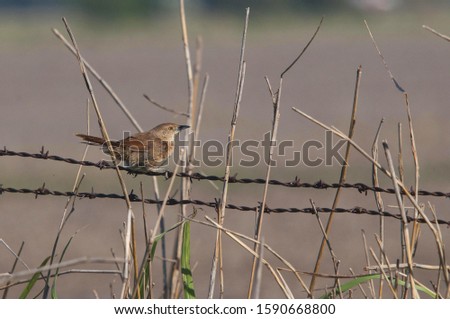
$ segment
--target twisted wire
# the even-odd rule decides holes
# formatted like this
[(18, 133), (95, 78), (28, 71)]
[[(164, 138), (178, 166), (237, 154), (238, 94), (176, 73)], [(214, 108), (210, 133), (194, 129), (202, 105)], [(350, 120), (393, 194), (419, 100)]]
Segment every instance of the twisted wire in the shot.
[[(42, 187), (35, 189), (20, 188), (20, 189), (4, 187), (0, 186), (0, 195), (4, 193), (33, 194), (35, 197), (48, 195), (57, 196), (63, 196), (68, 197), (75, 196), (79, 198), (98, 199), (125, 199), (123, 195), (111, 193), (83, 192), (74, 192), (70, 191), (66, 192), (55, 190), (49, 190), (43, 185)], [(336, 208), (334, 213), (347, 213), (361, 215), (385, 216), (401, 220), (401, 215), (391, 213), (387, 211), (380, 212), (376, 210), (372, 210), (361, 207), (354, 207), (352, 208)], [(212, 202), (208, 202), (196, 199), (182, 200), (178, 200), (171, 198), (166, 202), (169, 206), (190, 204), (200, 206), (205, 206), (217, 209), (220, 204), (219, 200)], [(297, 213), (314, 214), (313, 208), (275, 208), (265, 207), (265, 213)], [(228, 203), (226, 206), (227, 209), (248, 212), (256, 212), (259, 207), (255, 207)], [(151, 199), (142, 199), (132, 191), (128, 196), (131, 202), (144, 202), (148, 204), (154, 204), (161, 205), (162, 201)], [(321, 213), (331, 213), (332, 209), (330, 208), (317, 207), (316, 210)], [(439, 219), (431, 222), (450, 226), (450, 221)], [(407, 216), (408, 223), (416, 220), (420, 223), (425, 223), (423, 218), (414, 219), (413, 217)]]
[[(292, 188), (332, 189), (340, 188), (355, 189), (362, 193), (366, 193), (370, 191), (391, 194), (395, 193), (394, 188), (386, 188), (370, 186), (363, 183), (327, 183), (320, 180), (314, 183), (302, 182), (297, 176), (291, 181), (284, 182), (274, 179), (268, 180), (270, 185), (287, 187)], [(88, 161), (82, 161), (71, 158), (63, 157), (56, 155), (49, 155), (49, 152), (42, 149), (40, 153), (18, 152), (5, 149), (0, 150), (0, 156), (12, 156), (64, 162), (69, 164), (80, 165), (102, 169), (109, 169), (114, 168), (106, 162), (100, 162), (96, 163)], [(206, 175), (198, 173), (186, 174), (188, 173), (178, 173), (177, 176), (184, 178), (189, 178), (192, 180), (206, 180), (224, 182), (224, 177), (212, 175)], [(229, 183), (252, 184), (265, 184), (265, 179), (259, 178), (237, 178), (237, 176), (229, 176)], [(140, 172), (128, 167), (119, 166), (119, 169), (137, 175), (164, 176), (169, 179), (174, 173), (168, 171), (163, 173), (153, 172)], [(450, 192), (419, 190), (418, 194), (422, 196), (429, 196), (450, 198)], [(411, 195), (415, 196), (415, 192), (412, 188), (410, 191)]]

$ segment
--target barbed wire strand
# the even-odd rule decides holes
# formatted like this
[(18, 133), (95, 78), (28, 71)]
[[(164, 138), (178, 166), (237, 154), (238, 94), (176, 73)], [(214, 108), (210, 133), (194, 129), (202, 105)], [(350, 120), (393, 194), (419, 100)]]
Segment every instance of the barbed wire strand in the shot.
[[(395, 190), (391, 188), (374, 187), (363, 183), (327, 183), (320, 180), (313, 183), (303, 182), (296, 176), (293, 181), (285, 182), (273, 179), (269, 180), (270, 185), (287, 187), (292, 188), (334, 189), (339, 188), (356, 189), (361, 193), (366, 193), (370, 191), (392, 194), (395, 194)], [(112, 169), (115, 168), (104, 161), (95, 163), (86, 160), (82, 161), (71, 158), (63, 157), (56, 155), (50, 155), (42, 146), (41, 153), (33, 153), (12, 151), (5, 148), (0, 151), (0, 156), (13, 156), (46, 160), (61, 161), (69, 164), (80, 165), (102, 169)], [(194, 173), (190, 174), (184, 173), (178, 173), (177, 176), (184, 178), (189, 178), (192, 180), (202, 180), (217, 181), (224, 182), (224, 177)], [(229, 183), (252, 184), (264, 184), (266, 179), (258, 178), (239, 178), (235, 175), (229, 177)], [(128, 167), (119, 166), (119, 169), (136, 175), (163, 176), (169, 178), (174, 174), (168, 171), (160, 173), (154, 172), (140, 172)], [(429, 196), (450, 198), (450, 192), (418, 190), (418, 194), (422, 196)], [(411, 188), (410, 194), (415, 196), (415, 191)]]
[[(75, 196), (80, 198), (97, 199), (124, 199), (124, 195), (112, 193), (97, 193), (92, 190), (91, 192), (80, 192), (76, 193), (71, 191), (66, 192), (46, 189), (44, 184), (42, 187), (35, 189), (20, 188), (20, 189), (4, 187), (0, 186), (0, 195), (4, 193), (32, 194), (36, 197), (45, 195), (60, 196)], [(377, 210), (372, 210), (361, 207), (355, 207), (351, 208), (335, 208), (334, 213), (347, 213), (361, 215), (371, 215), (391, 217), (397, 219), (401, 219), (400, 214), (395, 214), (385, 211), (381, 213)], [(165, 204), (169, 206), (190, 204), (200, 206), (205, 206), (217, 209), (220, 204), (220, 200), (216, 199), (213, 203), (195, 199), (183, 200), (178, 200), (171, 198)], [(266, 206), (264, 213), (297, 213), (314, 214), (313, 208), (270, 208)], [(228, 203), (226, 207), (228, 209), (249, 212), (255, 212), (260, 206), (251, 206), (237, 205)], [(131, 202), (142, 202), (142, 199), (132, 191), (128, 196)], [(162, 201), (151, 199), (144, 199), (143, 201), (148, 204), (154, 204), (161, 205)], [(317, 207), (317, 211), (323, 213), (331, 213), (332, 209), (330, 208)], [(420, 223), (424, 223), (423, 218), (415, 218), (408, 216), (407, 219), (408, 222), (416, 221)], [(450, 226), (450, 221), (440, 219), (436, 220), (438, 224)], [(430, 222), (436, 223), (435, 220)]]

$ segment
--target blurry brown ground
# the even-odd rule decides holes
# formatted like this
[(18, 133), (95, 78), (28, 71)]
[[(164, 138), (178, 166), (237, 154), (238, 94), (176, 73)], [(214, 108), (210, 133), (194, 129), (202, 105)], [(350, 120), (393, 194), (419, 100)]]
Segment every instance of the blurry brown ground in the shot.
[[(355, 140), (369, 151), (380, 119), (386, 118), (380, 138), (387, 139), (393, 152), (397, 153), (397, 122), (403, 123), (406, 184), (413, 185), (414, 168), (411, 158), (403, 98), (387, 76), (360, 17), (331, 17), (326, 19), (318, 36), (304, 57), (286, 76), (283, 93), (279, 139), (293, 139), (298, 146), (310, 139), (324, 140), (324, 132), (290, 110), (294, 106), (344, 131), (348, 130), (356, 70), (362, 64), (363, 70)], [(51, 154), (80, 158), (84, 147), (73, 134), (85, 131), (87, 94), (75, 59), (50, 32), (51, 26), (64, 30), (58, 13), (41, 19), (21, 16), (3, 19), (0, 28), (0, 124), (1, 147), (19, 151), (38, 152), (43, 144)], [(450, 44), (421, 29), (423, 23), (449, 34), (448, 19), (434, 12), (423, 12), (417, 14), (368, 16), (368, 21), (393, 73), (409, 94), (421, 167), (421, 189), (448, 191), (450, 146), (449, 120)], [(185, 111), (187, 104), (186, 74), (178, 19), (174, 16), (162, 21), (131, 27), (113, 27), (90, 32), (79, 20), (73, 18), (73, 28), (84, 56), (114, 88), (145, 129), (167, 121), (185, 122), (148, 104), (141, 94), (147, 94), (165, 106)], [(237, 130), (237, 139), (260, 139), (271, 127), (272, 107), (263, 76), (267, 75), (275, 88), (280, 73), (299, 52), (311, 35), (319, 18), (282, 18), (265, 21), (252, 12), (247, 43), (247, 74)], [(232, 112), (237, 72), (242, 22), (209, 19), (201, 16), (189, 16), (191, 48), (198, 33), (204, 37), (203, 70), (211, 75), (200, 138), (226, 141)], [(50, 254), (66, 200), (58, 197), (4, 194), (0, 198), (0, 236), (14, 251), (25, 241), (22, 259), (31, 267), (36, 267)], [(119, 231), (125, 218), (125, 204), (117, 200), (84, 200), (76, 200), (75, 210), (62, 235), (58, 252), (74, 232), (80, 230), (70, 246), (65, 259), (87, 256), (109, 257), (111, 249), (122, 256), (122, 245)], [(312, 271), (322, 237), (314, 215), (286, 214), (266, 215), (263, 232), (265, 241), (301, 271)], [(1, 158), (0, 182), (4, 187), (37, 188), (44, 183), (49, 189), (71, 191), (77, 167), (63, 163), (16, 158)], [(341, 261), (340, 272), (348, 274), (349, 266), (357, 273), (362, 273), (365, 262), (361, 230), (366, 232), (369, 246), (377, 249), (373, 234), (378, 232), (378, 218), (365, 215), (337, 215), (330, 238), (335, 252)], [(225, 297), (238, 299), (246, 296), (252, 257), (235, 243), (225, 237)], [(59, 298), (92, 298), (94, 288), (101, 297), (110, 297), (110, 282), (116, 294), (120, 290), (119, 277), (81, 274), (61, 277), (58, 282)], [(197, 296), (205, 298), (216, 231), (193, 224), (192, 229), (192, 259)], [(269, 187), (268, 207), (309, 207), (310, 197), (321, 207), (331, 207), (334, 192)], [(273, 168), (272, 178), (288, 182), (297, 176), (303, 181), (337, 182), (340, 166), (328, 167)], [(119, 138), (123, 130), (135, 130), (97, 83), (95, 91), (111, 136)], [(86, 176), (80, 190), (121, 193), (114, 172), (85, 168)], [(230, 185), (228, 202), (240, 205), (256, 206), (261, 199), (263, 186)], [(228, 210), (224, 226), (251, 236), (254, 226), (254, 214)], [(370, 183), (370, 164), (352, 150), (347, 181)], [(437, 264), (438, 258), (433, 239), (424, 225), (415, 262)], [(398, 220), (386, 219), (386, 246), (391, 263), (400, 257)], [(354, 190), (344, 190), (339, 206), (347, 208), (359, 206), (375, 209), (373, 194), (366, 196)], [(211, 201), (221, 195), (207, 182), (193, 182), (192, 198)], [(261, 297), (283, 297), (282, 292), (265, 270)], [(143, 180), (146, 197), (153, 197), (150, 178), (125, 176), (128, 188), (139, 191), (139, 183)], [(440, 219), (450, 220), (447, 200), (422, 197), (422, 201), (435, 203)], [(0, 273), (9, 271), (14, 259), (4, 246), (0, 246)], [(232, 173), (239, 172), (239, 177), (264, 177), (264, 166), (251, 169), (233, 168)], [(134, 204), (138, 225), (138, 244), (140, 257), (143, 251), (143, 230), (140, 204)], [(286, 280), (297, 298), (306, 296), (292, 275), (286, 274)], [(436, 279), (436, 273), (418, 272), (418, 278), (427, 285)], [(173, 225), (178, 212), (178, 208), (168, 210), (166, 225)], [(332, 265), (327, 251), (321, 272), (332, 273)], [(102, 154), (92, 147), (87, 159), (97, 162)], [(196, 217), (215, 216), (215, 210), (203, 208)], [(201, 168), (206, 174), (223, 175), (223, 169)], [(396, 205), (394, 196), (383, 196), (386, 205)], [(146, 206), (149, 219), (154, 220), (155, 206)], [(17, 297), (22, 287), (10, 290), (9, 297)], [(450, 239), (447, 227), (442, 227), (445, 243)], [(169, 182), (159, 179), (163, 194)], [(161, 292), (161, 280), (157, 277), (155, 291)], [(92, 132), (99, 133), (92, 114)], [(382, 178), (382, 186), (391, 187), (390, 182)], [(319, 283), (319, 288), (325, 288), (326, 281)], [(170, 248), (173, 238), (170, 234), (168, 243)], [(70, 13), (64, 13), (71, 22)]]

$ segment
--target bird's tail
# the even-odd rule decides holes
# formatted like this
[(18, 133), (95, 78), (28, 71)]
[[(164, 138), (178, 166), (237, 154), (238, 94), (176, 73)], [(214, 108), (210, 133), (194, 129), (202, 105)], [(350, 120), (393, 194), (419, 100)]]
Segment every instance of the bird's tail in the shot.
[(79, 137), (90, 144), (102, 145), (105, 141), (103, 138), (93, 136), (82, 134), (77, 134), (75, 135)]

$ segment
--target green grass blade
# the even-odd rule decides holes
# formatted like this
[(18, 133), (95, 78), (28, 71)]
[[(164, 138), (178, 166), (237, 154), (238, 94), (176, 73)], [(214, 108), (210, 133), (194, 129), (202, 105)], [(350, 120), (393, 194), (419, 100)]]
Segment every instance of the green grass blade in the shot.
[(184, 295), (185, 299), (195, 299), (195, 292), (193, 279), (190, 264), (190, 223), (189, 221), (184, 224), (183, 229), (183, 240), (182, 244), (181, 265), (182, 278), (184, 289)]
[[(357, 285), (368, 281), (374, 279), (379, 279), (383, 276), (380, 274), (370, 274), (362, 276), (355, 278), (355, 279), (341, 285), (342, 293), (344, 293), (351, 289), (356, 287)], [(424, 286), (420, 284), (416, 283), (416, 289), (423, 292), (433, 298), (437, 298), (436, 293)], [(333, 294), (334, 293), (330, 292), (323, 295), (319, 299), (328, 299), (332, 298)], [(398, 285), (405, 286), (406, 282), (402, 280), (398, 280)], [(336, 295), (339, 294), (339, 287), (334, 292)], [(393, 279), (393, 284), (395, 283), (395, 279)]]
[(156, 236), (155, 237), (151, 250), (150, 258), (153, 260), (157, 245), (158, 241), (163, 237), (169, 232), (177, 228), (184, 223), (186, 222), (184, 221), (180, 221), (172, 226), (172, 227), (168, 229), (164, 232), (159, 234)]
[[(51, 289), (51, 298), (54, 299), (58, 299), (56, 292), (56, 284), (59, 272), (59, 266), (56, 270), (53, 282)], [(61, 256), (59, 260), (59, 263), (61, 263), (68, 248), (71, 242), (77, 233), (77, 232), (71, 236), (64, 248), (62, 252)]]
[[(379, 274), (369, 274), (367, 275), (361, 276), (341, 285), (341, 292), (344, 293), (349, 290), (355, 287), (359, 284), (366, 282), (373, 279), (379, 279), (381, 275)], [(328, 299), (332, 298), (333, 294), (334, 293), (330, 292), (326, 294), (319, 297), (321, 299)], [(336, 288), (335, 291), (334, 291), (336, 295), (339, 294), (339, 288)]]
[[(19, 297), (21, 299), (26, 299), (31, 290), (34, 286), (41, 275), (41, 271), (40, 273), (39, 271), (35, 273), (30, 280), (27, 285), (22, 292)], [(50, 256), (44, 259), (44, 260), (40, 265), (39, 267), (42, 267), (46, 265), (50, 258)]]
[[(186, 221), (180, 221), (172, 226), (172, 227), (161, 233), (156, 236), (155, 237), (149, 256), (151, 261), (152, 259), (153, 261), (156, 250), (158, 242), (168, 233), (173, 230), (176, 229)], [(147, 283), (148, 278), (149, 274), (149, 264), (147, 263), (142, 271), (143, 272), (141, 276), (140, 275), (139, 286), (141, 296), (145, 296), (145, 286)]]

